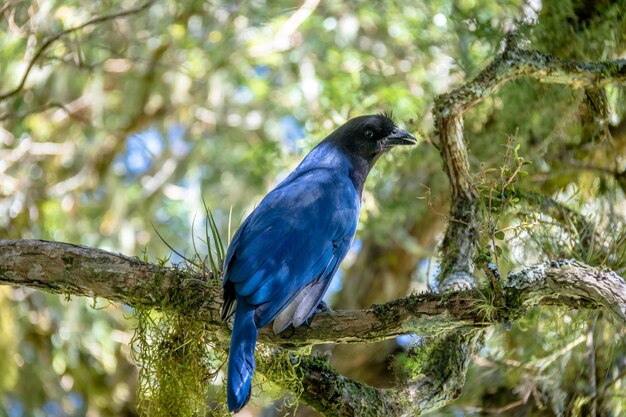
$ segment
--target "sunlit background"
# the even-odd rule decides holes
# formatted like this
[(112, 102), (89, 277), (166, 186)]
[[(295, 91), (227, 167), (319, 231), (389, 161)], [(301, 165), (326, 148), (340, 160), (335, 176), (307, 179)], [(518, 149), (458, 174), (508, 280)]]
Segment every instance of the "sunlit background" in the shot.
[[(276, 185), (318, 141), (352, 116), (392, 109), (404, 128), (420, 136), (421, 144), (412, 150), (396, 150), (380, 161), (367, 182), (357, 239), (326, 299), (336, 308), (358, 309), (436, 287), (438, 245), (446, 223), (448, 192), (429, 113), (435, 97), (477, 74), (501, 48), (504, 33), (518, 28), (528, 40), (526, 46), (571, 59), (602, 60), (622, 57), (626, 49), (623, 1), (443, 0), (416, 2), (245, 1), (106, 1), (4, 0), (0, 13), (0, 239), (45, 239), (70, 242), (156, 260), (182, 261), (155, 234), (184, 255), (194, 254), (193, 238), (205, 234), (203, 199), (211, 209), (225, 240), (272, 186)], [(71, 299), (27, 289), (0, 288), (0, 416), (137, 416), (136, 369), (130, 356), (134, 322), (132, 309), (103, 300)], [(586, 109), (595, 104), (591, 93), (520, 79), (467, 114), (466, 129), (473, 168), (502, 166), (507, 142), (521, 145), (519, 153), (532, 162), (521, 186), (597, 215), (602, 225), (621, 224), (625, 206), (623, 186), (611, 172), (623, 171), (626, 136), (622, 87), (605, 88), (606, 123), (600, 127)], [(625, 335), (600, 313), (545, 309), (538, 309), (510, 329), (495, 327), (473, 364), (462, 398), (436, 414), (441, 415), (583, 415), (589, 403), (591, 380), (600, 388), (593, 395), (606, 416), (624, 413)], [(409, 335), (392, 341), (364, 346), (319, 347), (342, 373), (377, 386), (392, 386), (395, 360), (419, 338)], [(503, 272), (545, 258), (527, 232), (512, 228), (501, 242)], [(257, 389), (245, 416), (278, 416), (289, 412), (276, 389), (269, 395)], [(520, 224), (516, 216), (502, 216), (498, 228)], [(596, 359), (592, 377), (588, 365), (590, 354)], [(76, 30), (70, 30), (98, 17), (105, 17)], [(312, 412), (302, 405), (300, 415)]]

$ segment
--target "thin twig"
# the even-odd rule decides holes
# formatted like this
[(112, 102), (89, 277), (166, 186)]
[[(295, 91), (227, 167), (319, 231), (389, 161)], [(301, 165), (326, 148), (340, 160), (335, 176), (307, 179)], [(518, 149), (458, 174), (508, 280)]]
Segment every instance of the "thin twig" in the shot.
[(0, 95), (0, 101), (4, 100), (13, 96), (22, 90), (31, 71), (37, 61), (52, 44), (63, 36), (82, 29), (89, 26), (118, 18), (127, 16), (141, 12), (151, 6), (155, 0), (150, 0), (134, 8), (119, 12), (98, 16), (84, 23), (62, 31), (46, 38), (43, 43), (35, 53), (33, 57), (28, 64), (18, 84), (14, 89)]

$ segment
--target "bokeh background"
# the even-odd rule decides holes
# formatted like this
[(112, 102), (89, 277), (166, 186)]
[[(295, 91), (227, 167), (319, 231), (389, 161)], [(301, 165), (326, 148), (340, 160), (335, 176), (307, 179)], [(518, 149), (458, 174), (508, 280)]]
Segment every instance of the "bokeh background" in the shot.
[[(622, 57), (626, 51), (626, 2), (605, 0), (440, 0), (415, 2), (375, 1), (148, 1), (5, 0), (0, 6), (0, 239), (40, 238), (81, 244), (136, 256), (180, 262), (154, 231), (183, 254), (193, 254), (193, 235), (204, 235), (204, 198), (225, 238), (271, 187), (277, 184), (319, 140), (350, 117), (392, 109), (405, 128), (421, 135), (421, 144), (412, 150), (398, 150), (384, 157), (368, 178), (357, 239), (326, 299), (336, 308), (358, 309), (436, 287), (437, 247), (445, 227), (449, 196), (429, 114), (434, 98), (476, 75), (500, 49), (506, 32), (518, 29), (528, 47), (572, 60), (606, 60)], [(616, 85), (585, 91), (521, 80), (512, 83), (468, 113), (465, 127), (474, 172), (503, 167), (508, 143), (531, 163), (519, 187), (588, 214), (612, 243), (617, 239), (625, 212), (623, 176), (626, 130), (623, 87)], [(134, 322), (132, 309), (103, 300), (65, 298), (28, 289), (0, 287), (0, 416), (137, 416), (136, 368), (130, 356)], [(512, 325), (493, 328), (474, 361), (461, 399), (434, 414), (444, 416), (501, 415), (519, 416), (588, 415), (593, 402), (599, 415), (618, 416), (625, 412), (625, 332), (600, 313), (541, 308)], [(530, 206), (523, 210), (528, 226), (519, 231), (520, 215), (498, 218), (500, 266), (506, 272), (552, 256), (586, 257), (562, 230), (546, 245), (550, 220)], [(377, 386), (393, 386), (398, 357), (421, 338), (409, 335), (376, 345), (318, 347), (342, 373)], [(280, 391), (270, 389), (271, 397), (257, 389), (251, 405), (241, 415), (270, 417), (294, 411), (281, 406)], [(69, 30), (100, 16), (104, 17), (78, 30)], [(591, 264), (606, 264), (608, 260), (588, 259)], [(296, 413), (312, 415), (304, 406)], [(610, 265), (622, 273), (619, 261)]]

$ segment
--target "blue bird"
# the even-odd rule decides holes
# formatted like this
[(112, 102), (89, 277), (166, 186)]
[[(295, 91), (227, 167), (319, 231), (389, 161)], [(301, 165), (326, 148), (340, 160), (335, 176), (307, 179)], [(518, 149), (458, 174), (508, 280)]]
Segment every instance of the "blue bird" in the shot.
[(278, 334), (290, 325), (298, 327), (314, 313), (341, 262), (346, 255), (356, 232), (364, 183), (369, 172), (379, 157), (393, 146), (416, 144), (416, 138), (398, 127), (391, 114), (358, 116), (335, 130), (311, 151), (291, 174), (267, 195), (241, 225), (232, 239), (224, 261), (224, 302), (221, 313), (223, 321), (235, 315), (230, 346), (227, 381), (227, 401), (230, 412), (238, 412), (250, 399), (252, 377), (255, 367), (254, 353), (259, 329), (273, 321), (273, 331)]

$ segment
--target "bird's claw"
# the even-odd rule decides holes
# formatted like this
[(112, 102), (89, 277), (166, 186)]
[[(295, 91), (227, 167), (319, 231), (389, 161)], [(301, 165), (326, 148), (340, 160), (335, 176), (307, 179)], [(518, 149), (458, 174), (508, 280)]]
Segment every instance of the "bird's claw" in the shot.
[(322, 300), (317, 306), (313, 314), (303, 322), (303, 325), (307, 327), (311, 327), (311, 325), (312, 321), (315, 316), (316, 315), (320, 313), (327, 312), (332, 313), (333, 311), (328, 305), (327, 303)]
[(317, 306), (315, 311), (314, 314), (316, 314), (330, 310), (330, 308), (326, 302), (322, 300)]

